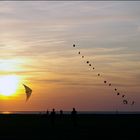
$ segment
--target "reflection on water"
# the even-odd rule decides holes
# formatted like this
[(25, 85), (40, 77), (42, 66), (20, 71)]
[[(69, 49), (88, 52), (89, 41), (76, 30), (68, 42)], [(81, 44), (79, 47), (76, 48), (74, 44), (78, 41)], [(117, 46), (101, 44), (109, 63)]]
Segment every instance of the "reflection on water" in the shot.
[(2, 114), (12, 114), (12, 112), (6, 111), (2, 112), (0, 113)]

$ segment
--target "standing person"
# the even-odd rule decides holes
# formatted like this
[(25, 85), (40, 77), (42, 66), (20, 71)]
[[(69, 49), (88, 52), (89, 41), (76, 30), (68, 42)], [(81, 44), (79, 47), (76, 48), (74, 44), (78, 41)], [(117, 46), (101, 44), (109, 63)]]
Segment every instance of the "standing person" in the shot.
[(54, 125), (55, 121), (56, 113), (54, 108), (53, 108), (50, 115), (51, 119), (51, 124)]
[(75, 108), (74, 107), (71, 113), (71, 116), (73, 124), (73, 126), (76, 126), (77, 124), (77, 112)]
[(46, 111), (46, 115), (48, 118), (49, 114), (49, 110)]
[(60, 110), (60, 118), (64, 117), (63, 116), (63, 110)]

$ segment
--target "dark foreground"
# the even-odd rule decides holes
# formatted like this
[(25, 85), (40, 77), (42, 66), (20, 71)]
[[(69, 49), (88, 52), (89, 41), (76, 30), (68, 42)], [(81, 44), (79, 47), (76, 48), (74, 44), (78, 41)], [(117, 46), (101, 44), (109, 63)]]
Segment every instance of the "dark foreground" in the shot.
[(56, 139), (66, 139), (64, 140), (71, 139), (69, 140), (76, 139), (86, 139), (84, 140), (91, 139), (108, 138), (112, 139), (112, 140), (116, 138), (121, 139), (121, 138), (126, 139), (126, 138), (139, 139), (140, 135), (140, 113), (139, 115), (133, 114), (115, 114), (117, 115), (110, 114), (104, 115), (106, 114), (99, 114), (101, 115), (96, 114), (92, 115), (86, 114), (81, 115), (83, 114), (77, 116), (76, 125), (72, 120), (70, 115), (65, 115), (61, 117), (58, 114), (56, 117), (54, 123), (51, 121), (50, 117), (45, 116), (41, 115), (15, 115), (10, 114), (8, 115), (0, 115), (0, 140), (10, 140), (10, 139), (14, 140), (29, 139), (38, 140), (51, 139), (49, 140)]

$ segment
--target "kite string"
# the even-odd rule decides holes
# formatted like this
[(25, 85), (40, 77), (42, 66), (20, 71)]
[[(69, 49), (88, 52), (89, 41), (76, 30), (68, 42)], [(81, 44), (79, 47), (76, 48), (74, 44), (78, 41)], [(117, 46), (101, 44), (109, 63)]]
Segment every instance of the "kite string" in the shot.
[[(107, 82), (104, 78), (105, 81), (104, 82), (105, 84), (110, 86), (111, 87), (112, 87), (112, 83), (111, 85), (112, 81), (111, 83), (110, 81), (108, 85)], [(79, 50), (78, 53), (83, 59), (84, 58), (86, 57), (83, 55), (81, 56), (81, 52)], [(116, 87), (114, 90), (116, 91), (117, 95), (120, 95), (120, 91), (119, 93)], [(125, 98), (123, 101), (124, 104), (128, 104), (128, 102)], [(90, 67), (91, 66), (93, 65), (90, 63), (89, 62), (91, 61), (87, 61), (87, 65), (88, 63)], [(127, 97), (124, 95), (122, 95), (122, 98)], [(132, 101), (131, 105), (135, 104), (134, 103), (134, 101)], [(100, 76), (101, 78), (101, 76), (98, 72), (98, 76)], [(92, 69), (95, 70), (95, 67)], [(75, 47), (75, 45), (72, 46)], [(90, 70), (90, 69), (89, 68), (89, 70)]]

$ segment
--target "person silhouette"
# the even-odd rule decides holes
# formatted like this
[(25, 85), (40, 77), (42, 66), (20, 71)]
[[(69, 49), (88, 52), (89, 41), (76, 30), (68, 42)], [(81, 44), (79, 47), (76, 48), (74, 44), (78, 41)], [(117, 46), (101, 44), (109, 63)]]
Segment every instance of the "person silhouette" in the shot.
[(49, 111), (47, 109), (46, 114), (47, 118), (49, 115)]
[(60, 116), (62, 119), (63, 115), (63, 110), (60, 110)]
[(55, 121), (55, 119), (56, 113), (54, 108), (53, 108), (50, 115), (51, 119), (51, 124), (54, 125)]
[(71, 113), (71, 116), (73, 124), (73, 126), (76, 126), (77, 124), (77, 112), (75, 108), (74, 107)]

